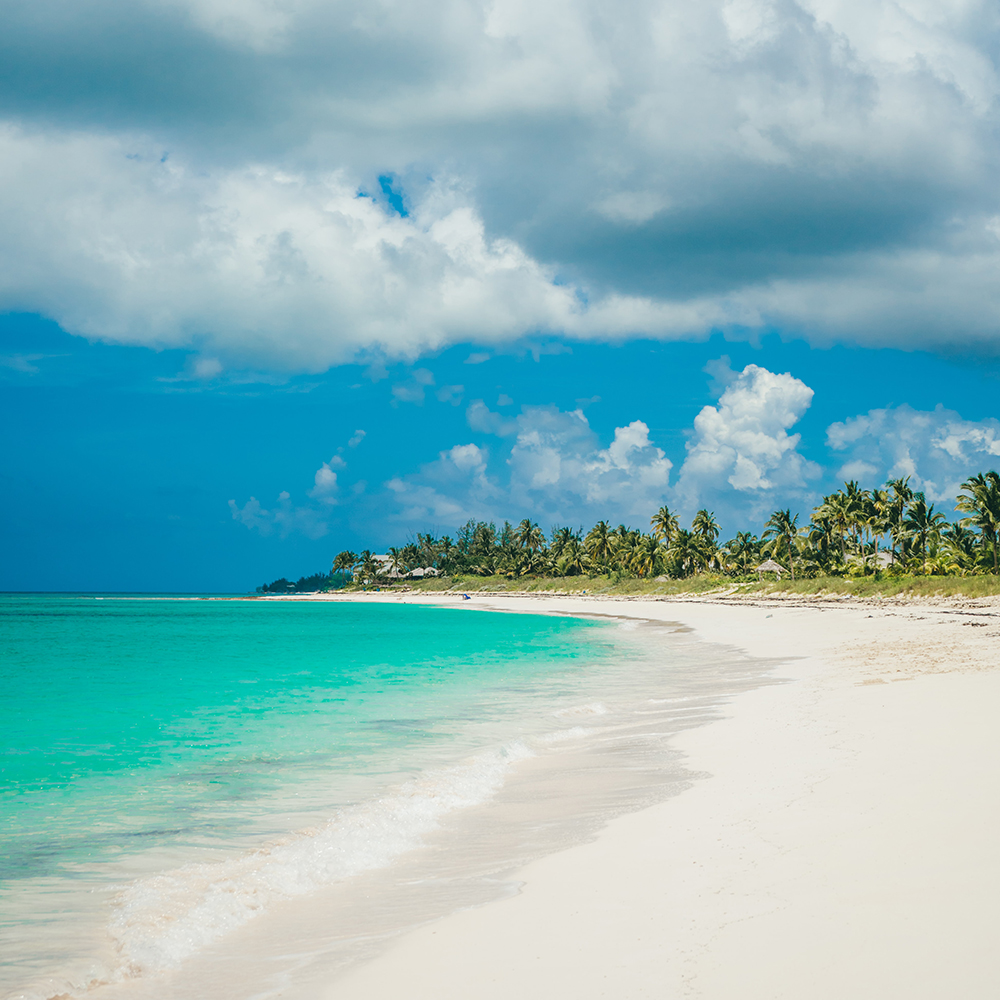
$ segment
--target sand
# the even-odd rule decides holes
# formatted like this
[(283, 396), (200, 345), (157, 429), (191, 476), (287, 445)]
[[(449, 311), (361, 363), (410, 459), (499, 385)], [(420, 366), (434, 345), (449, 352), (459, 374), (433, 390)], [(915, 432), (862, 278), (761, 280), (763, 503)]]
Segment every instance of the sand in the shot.
[(422, 596), (417, 598), (499, 610), (618, 614), (684, 622), (708, 641), (736, 646), (755, 656), (784, 658), (776, 674), (788, 680), (735, 697), (725, 718), (676, 737), (690, 769), (709, 775), (666, 803), (612, 820), (593, 841), (538, 860), (518, 872), (519, 894), (431, 922), (398, 938), (380, 956), (331, 981), (324, 994), (329, 1000), (545, 998), (847, 998), (994, 998), (1000, 991), (1000, 849), (1000, 606), (989, 602), (926, 604), (792, 602), (752, 603), (476, 596), (472, 601)]

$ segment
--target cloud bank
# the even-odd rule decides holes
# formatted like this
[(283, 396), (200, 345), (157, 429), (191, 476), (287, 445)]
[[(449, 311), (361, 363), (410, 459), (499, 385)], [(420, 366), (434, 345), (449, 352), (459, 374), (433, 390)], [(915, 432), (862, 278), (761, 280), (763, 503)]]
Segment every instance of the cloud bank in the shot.
[(716, 512), (724, 531), (757, 530), (774, 509), (786, 506), (805, 514), (828, 492), (855, 478), (867, 489), (897, 477), (910, 477), (911, 484), (949, 512), (963, 480), (979, 472), (1000, 468), (1000, 419), (968, 420), (942, 407), (923, 412), (907, 406), (873, 410), (829, 425), (826, 432), (827, 460), (822, 466), (804, 456), (801, 434), (791, 432), (812, 403), (813, 390), (796, 377), (749, 364), (739, 373), (720, 362), (709, 366), (721, 393), (717, 405), (704, 407), (694, 418), (683, 462), (673, 477), (674, 465), (650, 437), (649, 425), (637, 418), (603, 439), (581, 410), (565, 411), (555, 406), (524, 406), (519, 414), (507, 418), (477, 399), (466, 408), (467, 427), (481, 440), (456, 444), (409, 474), (395, 476), (373, 491), (353, 479), (342, 449), (316, 471), (308, 502), (298, 506), (285, 491), (271, 510), (252, 498), (241, 506), (230, 500), (232, 519), (263, 535), (299, 532), (312, 539), (327, 535), (336, 519), (347, 518), (375, 544), (399, 539), (412, 531), (450, 532), (470, 518), (501, 521), (529, 517), (547, 528), (554, 524), (590, 525), (601, 519), (646, 529), (651, 514), (665, 502), (686, 521), (702, 506)]
[(934, 411), (921, 411), (902, 405), (894, 408), (876, 409), (830, 426), (827, 435), (829, 445), (836, 453), (847, 453), (838, 474), (845, 479), (856, 479), (869, 486), (893, 478), (909, 477), (912, 488), (925, 492), (929, 500), (950, 505), (958, 493), (961, 483), (971, 475), (992, 469), (1000, 471), (1000, 420), (990, 418), (980, 421), (965, 421), (958, 413), (939, 406)]
[(106, 0), (56, 1), (44, 7), (8, 2), (0, 49), (0, 308), (42, 312), (74, 332), (121, 343), (192, 347), (223, 364), (315, 371), (362, 353), (409, 357), (454, 342), (500, 343), (540, 331), (579, 338), (699, 337), (719, 328), (740, 336), (775, 327), (819, 341), (996, 351), (1000, 345), (1000, 194), (997, 190), (998, 13), (980, 0), (705, 0), (631, 0), (612, 9), (588, 0), (452, 0), (448, 4), (309, 0), (141, 0), (125, 9)]

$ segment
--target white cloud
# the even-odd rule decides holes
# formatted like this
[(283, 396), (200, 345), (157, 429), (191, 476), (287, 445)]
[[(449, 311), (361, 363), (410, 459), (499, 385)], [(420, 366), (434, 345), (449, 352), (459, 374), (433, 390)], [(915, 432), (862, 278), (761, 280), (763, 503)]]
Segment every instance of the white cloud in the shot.
[(449, 403), (454, 406), (460, 405), (465, 388), (464, 385), (459, 384), (442, 386), (436, 393), (436, 397), (439, 401)]
[(362, 429), (357, 429), (348, 441), (348, 447), (355, 448), (363, 441), (366, 436), (366, 431)]
[(490, 411), (483, 400), (474, 400), (466, 410), (466, 416), (467, 422), (472, 429), (484, 433), (504, 437), (512, 435), (517, 431), (518, 425), (515, 419), (505, 417), (501, 414)]
[(489, 468), (487, 452), (473, 444), (454, 447), (415, 475), (394, 480), (388, 483), (402, 509), (401, 520), (431, 520), (442, 527), (452, 528), (468, 517), (518, 520), (526, 515), (546, 522), (575, 523), (605, 517), (645, 524), (651, 512), (662, 503), (668, 486), (671, 464), (661, 449), (650, 443), (648, 425), (638, 420), (615, 430), (612, 441), (604, 448), (581, 410), (566, 412), (554, 407), (525, 407), (517, 417), (505, 421), (478, 401), (467, 409), (468, 424), (474, 429), (503, 438), (514, 438), (505, 457)]
[(313, 498), (327, 505), (335, 505), (338, 501), (337, 496), (339, 489), (338, 478), (336, 470), (346, 468), (346, 462), (338, 455), (334, 455), (329, 462), (323, 464), (316, 472), (314, 478), (314, 485), (308, 494)]
[[(645, 528), (651, 515), (664, 501), (686, 518), (702, 505), (716, 512), (725, 532), (755, 527), (777, 507), (808, 508), (820, 497), (814, 482), (822, 470), (802, 455), (800, 434), (791, 432), (812, 403), (813, 390), (797, 378), (750, 364), (737, 374), (722, 363), (709, 365), (716, 387), (725, 386), (716, 406), (704, 406), (694, 419), (686, 456), (673, 485), (671, 461), (651, 439), (648, 425), (639, 418), (615, 429), (610, 439), (602, 441), (580, 409), (565, 411), (555, 406), (523, 407), (518, 415), (506, 419), (476, 400), (466, 411), (470, 428), (495, 439), (495, 452), (475, 442), (456, 444), (411, 474), (394, 477), (383, 492), (364, 497), (367, 521), (376, 509), (379, 527), (370, 528), (381, 538), (390, 522), (451, 532), (469, 517), (498, 520), (531, 517), (547, 527), (554, 523), (590, 524), (601, 518)], [(1000, 418), (971, 421), (941, 407), (924, 412), (905, 406), (874, 410), (829, 425), (826, 444), (842, 458), (835, 475), (873, 487), (889, 478), (906, 477), (932, 501), (950, 506), (963, 480), (979, 472), (1000, 468)], [(326, 534), (333, 505), (350, 507), (366, 489), (367, 483), (343, 484), (338, 476), (347, 464), (337, 454), (315, 472), (310, 505), (296, 506), (285, 492), (274, 509), (266, 510), (253, 497), (241, 507), (230, 501), (233, 519), (262, 534), (300, 532), (314, 539)]]
[(744, 524), (756, 520), (760, 514), (778, 503), (785, 506), (802, 497), (809, 478), (819, 474), (819, 468), (804, 458), (798, 450), (801, 435), (787, 433), (802, 417), (812, 401), (813, 390), (789, 373), (776, 374), (755, 365), (748, 365), (723, 391), (717, 406), (705, 406), (694, 420), (694, 432), (679, 476), (675, 495), (686, 511), (705, 504), (729, 510)]
[(329, 532), (329, 526), (320, 511), (312, 507), (299, 507), (294, 505), (288, 492), (284, 491), (277, 497), (277, 505), (272, 509), (265, 509), (256, 498), (252, 497), (240, 508), (233, 499), (228, 503), (232, 518), (246, 527), (266, 537), (275, 533), (283, 538), (293, 533), (300, 533), (313, 540), (323, 537)]
[(426, 393), (426, 387), (434, 385), (434, 375), (427, 369), (421, 368), (414, 371), (408, 381), (392, 385), (393, 404), (395, 405), (401, 402), (408, 402), (423, 406)]
[[(800, 435), (788, 433), (810, 406), (814, 391), (788, 373), (776, 374), (752, 364), (737, 374), (719, 363), (711, 368), (717, 385), (726, 384), (717, 406), (705, 406), (694, 420), (693, 434), (676, 485), (670, 485), (671, 461), (650, 439), (648, 425), (639, 419), (615, 429), (612, 440), (604, 447), (581, 410), (564, 411), (554, 407), (524, 407), (519, 415), (508, 420), (476, 400), (466, 411), (470, 428), (504, 439), (513, 438), (503, 463), (498, 459), (488, 467), (485, 455), (475, 454), (476, 487), (444, 472), (455, 463), (456, 448), (414, 476), (396, 480), (392, 487), (406, 508), (402, 518), (446, 517), (458, 510), (478, 518), (519, 518), (527, 515), (544, 523), (592, 523), (601, 517), (645, 528), (652, 513), (665, 501), (688, 517), (700, 506), (710, 506), (728, 528), (753, 525), (777, 505), (797, 505), (814, 498), (808, 483), (821, 470), (799, 452)], [(456, 523), (438, 520), (442, 528)]]
[[(519, 337), (527, 328), (559, 329), (577, 323), (580, 306), (571, 289), (553, 284), (549, 272), (509, 241), (487, 239), (481, 221), (456, 188), (436, 187), (420, 212), (404, 220), (360, 195), (343, 175), (306, 176), (258, 166), (209, 173), (147, 155), (130, 159), (128, 141), (102, 136), (70, 135), (39, 137), (8, 126), (0, 132), (0, 307), (42, 311), (73, 331), (117, 342), (163, 347), (211, 343), (214, 354), (199, 375), (214, 376), (227, 363), (255, 361), (286, 369), (322, 369), (373, 346), (399, 357), (471, 337), (488, 340)], [(400, 399), (423, 394), (420, 380), (396, 391)]]
[[(0, 308), (43, 312), (76, 333), (122, 343), (192, 347), (218, 365), (316, 371), (366, 351), (407, 358), (459, 341), (492, 345), (534, 334), (581, 338), (688, 337), (778, 326), (810, 337), (896, 345), (997, 344), (1000, 321), (996, 103), (1000, 95), (994, 10), (985, 0), (704, 0), (641, 0), (612, 8), (583, 0), (377, 4), (356, 0), (162, 0), (133, 6), (127, 24), (107, 0), (57, 1), (52, 18), (35, 18), (17, 5), (7, 12), (0, 56), (10, 68), (0, 131)], [(405, 193), (406, 217), (379, 196), (377, 177), (388, 173)], [(72, 89), (47, 86), (68, 64), (76, 67)]]
[(511, 470), (510, 493), (515, 504), (528, 506), (539, 516), (546, 515), (562, 522), (610, 517), (644, 523), (665, 497), (672, 465), (662, 450), (650, 443), (648, 426), (639, 419), (615, 430), (613, 439), (607, 448), (601, 448), (582, 410), (565, 413), (552, 408), (525, 408), (518, 420), (518, 433), (508, 461)]
[(847, 453), (847, 459), (838, 474), (845, 479), (858, 478), (866, 487), (876, 486), (891, 478), (910, 477), (911, 486), (925, 492), (929, 500), (946, 503), (953, 502), (963, 481), (972, 475), (1000, 467), (1000, 420), (989, 418), (979, 421), (966, 421), (958, 413), (939, 406), (932, 411), (921, 411), (902, 405), (897, 407), (875, 410), (830, 425), (827, 432), (828, 445), (835, 451)]
[(452, 529), (472, 517), (483, 517), (486, 510), (491, 510), (499, 491), (487, 476), (488, 453), (477, 445), (471, 443), (456, 446), (440, 453), (437, 460), (422, 467), (419, 473), (405, 477), (395, 477), (386, 484), (399, 508), (393, 520), (426, 524)]

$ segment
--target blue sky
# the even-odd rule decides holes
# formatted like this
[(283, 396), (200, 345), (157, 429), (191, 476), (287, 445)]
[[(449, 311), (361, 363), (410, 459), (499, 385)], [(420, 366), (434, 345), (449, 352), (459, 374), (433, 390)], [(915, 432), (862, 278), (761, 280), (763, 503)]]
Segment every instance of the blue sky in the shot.
[(0, 43), (0, 400), (3, 416), (1, 589), (243, 591), (267, 579), (324, 569), (339, 548), (381, 547), (422, 530), (451, 531), (468, 516), (586, 525), (601, 516), (641, 527), (662, 501), (688, 515), (703, 504), (716, 511), (726, 534), (756, 524), (779, 504), (804, 511), (847, 475), (870, 485), (906, 473), (944, 508), (964, 476), (1000, 464), (1000, 362), (997, 12), (990, 3), (634, 0), (611, 9), (577, 0), (380, 4), (350, 0), (150, 0), (129, 6), (87, 2), (2, 5), (6, 29)]

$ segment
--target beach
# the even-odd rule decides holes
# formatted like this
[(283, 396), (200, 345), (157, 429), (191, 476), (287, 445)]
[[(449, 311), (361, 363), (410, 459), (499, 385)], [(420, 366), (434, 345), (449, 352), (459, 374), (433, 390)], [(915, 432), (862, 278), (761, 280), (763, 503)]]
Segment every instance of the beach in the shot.
[[(1000, 962), (993, 938), (1000, 921), (1000, 867), (995, 841), (1000, 812), (1000, 670), (1000, 608), (991, 601), (926, 603), (662, 601), (476, 596), (461, 604), (503, 611), (619, 615), (683, 623), (708, 642), (736, 646), (753, 656), (779, 659), (774, 675), (787, 681), (746, 691), (731, 700), (725, 717), (674, 737), (688, 768), (702, 776), (669, 801), (611, 820), (591, 841), (535, 861), (515, 874), (520, 891), (508, 898), (451, 914), (405, 934), (374, 959), (333, 979), (323, 995), (333, 1000), (380, 997), (620, 997), (793, 998), (995, 997)], [(374, 600), (427, 600), (385, 594)]]
[[(27, 876), (7, 884), (4, 958), (10, 998), (92, 997), (96, 1000), (440, 998), (661, 997), (696, 998), (993, 997), (1000, 966), (992, 940), (1000, 915), (1000, 869), (995, 848), (1000, 792), (999, 670), (1000, 604), (993, 599), (928, 602), (786, 598), (635, 598), (385, 592), (280, 598), (140, 601), (31, 600), (43, 628), (25, 650), (26, 664), (50, 650), (49, 673), (75, 660), (83, 636), (101, 685), (65, 702), (65, 725), (80, 728), (113, 690), (121, 719), (157, 709), (165, 718), (131, 757), (127, 744), (112, 786), (78, 780), (63, 828), (25, 811), (20, 843), (48, 845), (48, 869), (23, 852)], [(147, 637), (163, 652), (144, 687), (120, 681), (149, 658)], [(175, 741), (165, 764), (149, 753), (165, 737)], [(190, 672), (213, 649), (213, 671)]]

